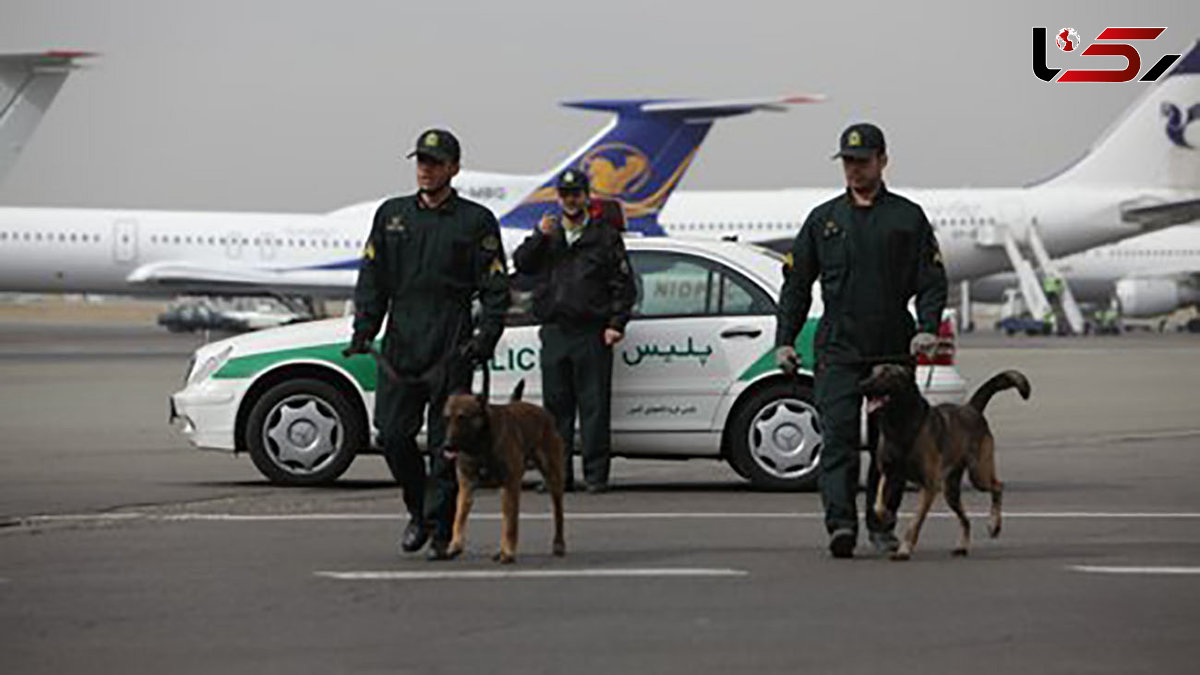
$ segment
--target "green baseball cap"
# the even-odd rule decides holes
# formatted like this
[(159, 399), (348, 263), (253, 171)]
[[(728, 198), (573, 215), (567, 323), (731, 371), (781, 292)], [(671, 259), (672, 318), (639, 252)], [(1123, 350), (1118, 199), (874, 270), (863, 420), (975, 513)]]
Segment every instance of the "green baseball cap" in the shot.
[(862, 159), (886, 152), (886, 145), (882, 131), (878, 126), (868, 123), (857, 123), (846, 128), (842, 133), (840, 138), (839, 151), (832, 156), (833, 159), (844, 157)]
[(410, 158), (417, 156), (427, 156), (437, 161), (444, 162), (458, 162), (461, 155), (460, 145), (456, 137), (449, 131), (442, 129), (430, 129), (422, 133), (417, 139), (415, 148), (406, 156)]

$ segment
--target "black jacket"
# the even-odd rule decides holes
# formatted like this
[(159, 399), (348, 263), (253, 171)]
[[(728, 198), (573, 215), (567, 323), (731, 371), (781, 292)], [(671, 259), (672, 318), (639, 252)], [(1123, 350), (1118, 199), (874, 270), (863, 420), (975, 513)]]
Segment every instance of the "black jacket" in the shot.
[(593, 223), (586, 226), (575, 244), (568, 246), (562, 224), (557, 225), (550, 234), (544, 234), (538, 228), (514, 251), (513, 260), (518, 273), (535, 276), (533, 315), (541, 322), (583, 326), (592, 325), (611, 327), (624, 333), (636, 296), (636, 290), (626, 251), (620, 233), (608, 226)]

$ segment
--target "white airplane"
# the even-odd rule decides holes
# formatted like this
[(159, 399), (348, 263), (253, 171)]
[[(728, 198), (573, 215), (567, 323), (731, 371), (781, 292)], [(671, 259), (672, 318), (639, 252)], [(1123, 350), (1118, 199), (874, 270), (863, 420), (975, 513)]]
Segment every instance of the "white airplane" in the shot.
[[(213, 294), (345, 297), (352, 293), (364, 240), (380, 200), (372, 200), (325, 214), (224, 213), (105, 209), (0, 208), (0, 291), (109, 293), (142, 295)], [(615, 113), (611, 123), (555, 167), (537, 176), (461, 171), (454, 184), (460, 193), (490, 207), (500, 218), (507, 248), (513, 248), (554, 199), (553, 182), (566, 167), (582, 167), (590, 175), (595, 194), (622, 201), (630, 228), (651, 230), (662, 206), (682, 178), (715, 120), (762, 110), (780, 111), (790, 104), (816, 102), (821, 97), (797, 96), (781, 98), (719, 101), (606, 100), (568, 103), (571, 107)]]
[(2, 181), (14, 164), (72, 70), (78, 68), (77, 60), (89, 56), (87, 52), (71, 51), (49, 51), (44, 53), (0, 54), (0, 181)]
[[(1198, 42), (1177, 62), (1170, 74), (1144, 93), (1079, 160), (1050, 178), (1023, 188), (964, 189), (893, 189), (923, 206), (935, 229), (951, 281), (961, 281), (1012, 268), (1010, 244), (1018, 250), (1041, 243), (1051, 256), (1062, 256), (1151, 231), (1200, 219), (1200, 123), (1193, 124), (1200, 116), (1200, 46)], [(761, 242), (785, 252), (810, 209), (837, 194), (832, 189), (783, 189), (772, 191), (677, 191), (658, 218), (663, 232), (667, 235), (714, 238), (735, 235), (742, 241)]]
[[(0, 290), (136, 293), (273, 293), (346, 297), (354, 286), (362, 243), (378, 200), (321, 215), (202, 213), (106, 210), (0, 209)], [(1200, 125), (1189, 128), (1200, 107), (1200, 43), (1176, 63), (1170, 74), (1144, 93), (1081, 159), (1050, 179), (1021, 188), (912, 190), (891, 187), (924, 206), (937, 232), (950, 279), (958, 281), (1006, 270), (1023, 248), (1035, 247), (1058, 257), (1200, 218)], [(810, 208), (837, 193), (833, 188), (746, 191), (678, 192), (668, 200), (714, 118), (777, 106), (797, 99), (744, 102), (594, 101), (575, 106), (618, 113), (615, 123), (553, 170), (538, 176), (516, 177), (463, 172), (456, 181), (457, 188), (501, 214), (505, 246), (511, 251), (553, 201), (552, 179), (567, 166), (587, 171), (599, 195), (620, 198), (629, 216), (629, 229), (643, 234), (716, 238), (733, 236), (786, 250)]]
[[(1128, 317), (1151, 317), (1169, 313), (1188, 306), (1200, 306), (1200, 225), (1181, 225), (1069, 256), (1056, 261), (1057, 269), (1068, 283), (1079, 302), (1105, 306), (1115, 297), (1122, 314)], [(1006, 290), (1017, 285), (1015, 274), (1010, 272), (986, 276), (971, 283), (972, 300), (987, 302), (1002, 302)]]

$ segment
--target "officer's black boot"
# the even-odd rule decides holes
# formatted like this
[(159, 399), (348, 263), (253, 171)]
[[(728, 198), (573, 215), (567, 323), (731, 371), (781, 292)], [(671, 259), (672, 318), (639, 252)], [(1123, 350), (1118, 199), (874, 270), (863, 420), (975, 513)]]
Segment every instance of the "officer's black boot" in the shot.
[(419, 550), (424, 547), (429, 538), (429, 531), (425, 524), (423, 519), (416, 517), (411, 517), (404, 530), (401, 540), (401, 549), (405, 552), (411, 553)]

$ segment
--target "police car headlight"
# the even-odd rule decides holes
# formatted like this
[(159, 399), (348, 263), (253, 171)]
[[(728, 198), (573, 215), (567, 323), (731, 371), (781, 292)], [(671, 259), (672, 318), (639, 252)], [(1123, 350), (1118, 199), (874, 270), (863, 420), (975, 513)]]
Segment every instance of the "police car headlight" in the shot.
[(228, 360), (233, 350), (233, 346), (228, 346), (216, 354), (205, 359), (199, 364), (189, 378), (189, 384), (200, 382), (210, 377), (222, 367)]

